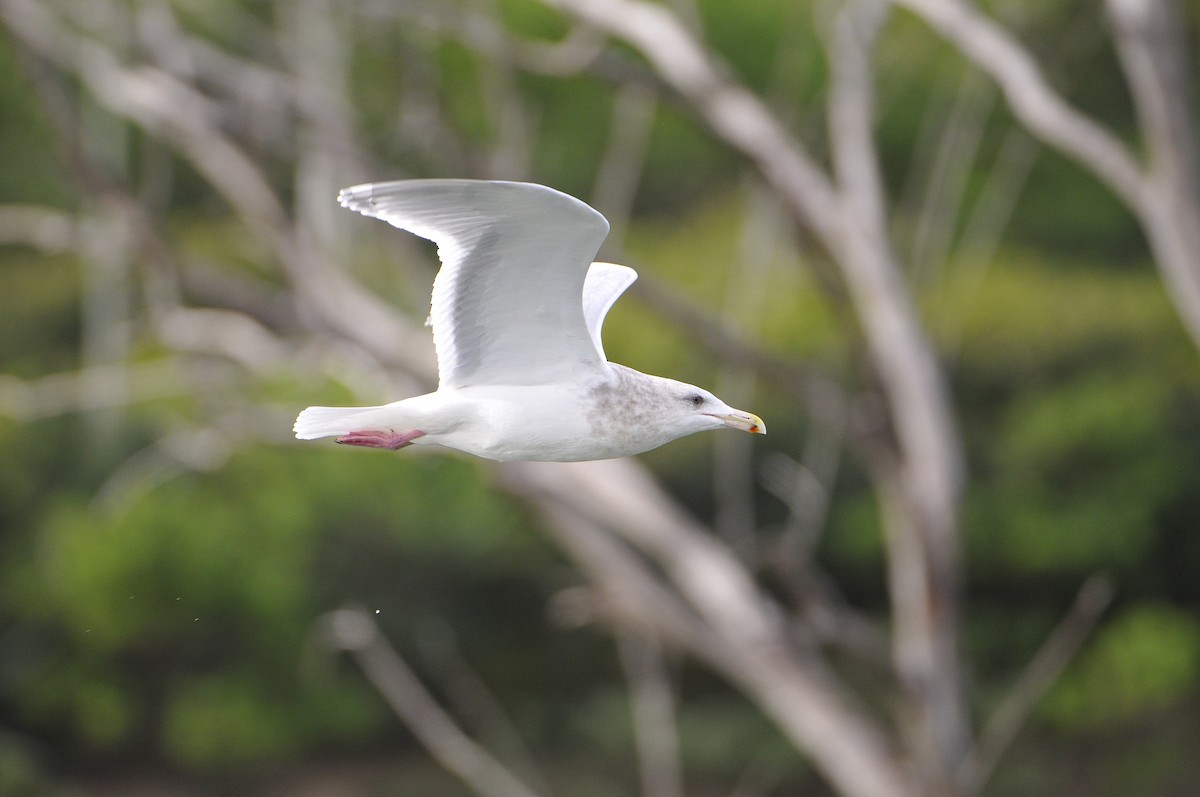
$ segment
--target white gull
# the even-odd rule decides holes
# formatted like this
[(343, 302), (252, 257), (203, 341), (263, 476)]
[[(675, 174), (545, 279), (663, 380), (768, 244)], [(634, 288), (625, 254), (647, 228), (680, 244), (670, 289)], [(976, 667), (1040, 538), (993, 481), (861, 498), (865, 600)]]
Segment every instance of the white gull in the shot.
[(300, 440), (336, 436), (338, 443), (392, 449), (413, 445), (439, 445), (494, 460), (578, 461), (635, 455), (696, 432), (725, 427), (765, 434), (765, 426), (758, 416), (728, 406), (707, 390), (606, 361), (600, 330), (609, 308), (638, 275), (630, 267), (591, 261), (610, 229), (605, 217), (583, 202), (551, 188), (530, 183), (441, 179), (362, 184), (340, 191), (341, 205), (436, 242), (442, 266), (434, 283), (430, 314), (439, 370), (437, 391), (376, 407), (310, 407), (299, 414), (293, 429)]

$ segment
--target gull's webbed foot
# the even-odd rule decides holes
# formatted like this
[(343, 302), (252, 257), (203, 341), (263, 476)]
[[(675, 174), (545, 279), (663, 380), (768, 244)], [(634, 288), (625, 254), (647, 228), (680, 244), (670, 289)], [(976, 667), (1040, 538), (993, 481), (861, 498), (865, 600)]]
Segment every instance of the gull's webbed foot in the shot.
[(385, 431), (377, 430), (364, 430), (352, 432), (336, 438), (336, 442), (340, 444), (396, 450), (408, 446), (416, 439), (425, 435), (422, 430), (414, 430), (400, 434), (390, 430)]

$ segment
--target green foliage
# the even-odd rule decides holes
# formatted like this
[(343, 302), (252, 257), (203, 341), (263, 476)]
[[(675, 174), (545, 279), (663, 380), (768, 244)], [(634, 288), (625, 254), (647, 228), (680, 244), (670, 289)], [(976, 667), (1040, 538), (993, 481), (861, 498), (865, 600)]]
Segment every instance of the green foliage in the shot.
[[(350, 600), (368, 601), (400, 619), (420, 616), (420, 608), (406, 610), (373, 583), (369, 574), (388, 569), (392, 578), (405, 572), (403, 560), (439, 558), (470, 567), (521, 556), (522, 540), (512, 538), (520, 517), (484, 487), (471, 463), (444, 458), (383, 459), (340, 451), (283, 452), (260, 449), (242, 454), (217, 473), (176, 478), (116, 515), (77, 500), (61, 500), (42, 522), (35, 558), (6, 566), (4, 598), (22, 622), (57, 640), (63, 655), (25, 663), (20, 706), (28, 721), (67, 723), (88, 747), (125, 750), (159, 726), (162, 734), (154, 743), (168, 759), (194, 766), (231, 766), (296, 755), (309, 747), (359, 743), (388, 719), (375, 694), (356, 680), (305, 677), (299, 667), (312, 643), (309, 626), (320, 612)], [(330, 528), (350, 553), (330, 550)]]
[(1123, 723), (1165, 710), (1188, 698), (1194, 698), (1200, 690), (1200, 623), (1194, 613), (1159, 604), (1147, 603), (1127, 609), (1101, 632), (1100, 636), (1058, 683), (1043, 706), (1042, 716), (1049, 722), (1066, 729), (1110, 729)]
[[(766, 346), (799, 358), (837, 361), (844, 343), (833, 310), (807, 266), (782, 253), (774, 253), (770, 264), (748, 263), (738, 251), (738, 243), (749, 234), (745, 228), (755, 222), (749, 216), (755, 209), (724, 192), (705, 197), (691, 208), (687, 216), (645, 220), (628, 231), (626, 247), (631, 257), (642, 266), (643, 279), (667, 284), (697, 305), (748, 337), (762, 340)], [(653, 370), (657, 365), (677, 371), (681, 362), (698, 367), (713, 360), (693, 344), (688, 333), (666, 323), (653, 312), (639, 305), (637, 283), (631, 288), (632, 301), (616, 304), (605, 326), (606, 349), (630, 352), (624, 360), (613, 351), (611, 356), (625, 363), (643, 357), (638, 367)], [(731, 298), (748, 293), (763, 295), (762, 307), (730, 316)], [(644, 333), (648, 325), (655, 334)]]
[[(0, 151), (4, 152), (8, 167), (0, 171), (0, 202), (46, 203), (52, 205), (66, 205), (73, 201), (73, 193), (53, 147), (46, 144), (53, 139), (45, 110), (30, 90), (21, 58), (11, 39), (0, 35), (0, 105), (5, 123), (0, 125)], [(10, 121), (19, 120), (19, 125)]]
[(455, 42), (446, 42), (435, 50), (435, 65), (439, 74), (439, 82), (447, 88), (443, 93), (447, 111), (458, 129), (470, 141), (485, 145), (494, 135), (492, 128), (495, 120), (490, 117), (486, 94), (487, 88), (483, 81), (483, 72), (487, 67), (474, 50)]
[(1079, 177), (1077, 165), (1054, 153), (1045, 153), (1038, 158), (1030, 190), (1015, 211), (1014, 223), (1020, 225), (1031, 244), (1050, 250), (1057, 250), (1070, 257), (1091, 256), (1099, 260), (1121, 262), (1140, 257), (1144, 244), (1135, 220), (1118, 200), (1093, 181)]
[(974, 516), (987, 531), (991, 557), (1033, 572), (1055, 570), (1081, 572), (1098, 567), (1137, 568), (1155, 543), (1158, 518), (1164, 507), (1189, 488), (1188, 468), (1196, 453), (1178, 438), (1170, 409), (1169, 386), (1159, 377), (1136, 373), (1088, 375), (1076, 383), (1025, 395), (1008, 409), (990, 465), (998, 476), (982, 495)]
[(27, 252), (2, 251), (4, 288), (0, 293), (0, 360), (6, 374), (30, 378), (68, 369), (78, 360), (74, 345), (79, 333), (77, 314), (80, 293), (78, 265), (67, 257), (36, 257)]
[[(748, 771), (803, 775), (806, 769), (780, 731), (750, 705), (723, 689), (714, 689), (710, 686), (681, 696), (676, 719), (680, 759), (684, 772), (691, 781), (737, 783)], [(594, 693), (586, 702), (575, 706), (571, 716), (571, 733), (585, 740), (593, 760), (603, 759), (615, 762), (628, 762), (638, 755), (629, 731), (632, 722), (628, 690), (614, 688)], [(631, 778), (624, 793), (634, 786)]]
[(879, 508), (874, 497), (860, 485), (858, 489), (853, 491), (834, 506), (830, 520), (830, 528), (823, 541), (823, 555), (842, 575), (845, 584), (872, 591), (879, 595), (884, 562), (883, 542), (881, 537), (882, 529), (879, 518)]
[(789, 743), (781, 737), (779, 730), (760, 714), (741, 702), (725, 696), (711, 696), (689, 701), (681, 708), (679, 716), (679, 734), (681, 761), (686, 770), (700, 777), (735, 779), (749, 767), (783, 771), (804, 769)]
[[(804, 24), (798, 25), (798, 4), (779, 2), (762, 2), (735, 4), (717, 1), (700, 3), (700, 10), (703, 16), (705, 41), (724, 57), (733, 63), (740, 80), (760, 91), (770, 90), (782, 43), (793, 37), (798, 30), (808, 33)], [(809, 46), (820, 46), (815, 39), (808, 39)]]
[(1159, 286), (1152, 276), (1030, 269), (1028, 265), (1007, 264), (989, 273), (974, 299), (948, 291), (944, 299), (963, 326), (962, 354), (956, 379), (967, 413), (973, 468), (980, 477), (967, 500), (968, 541), (981, 567), (1027, 573), (1067, 572), (1082, 575), (1097, 567), (1129, 572), (1144, 566), (1155, 552), (1163, 514), (1185, 497), (1198, 452), (1187, 431), (1195, 428), (1200, 397), (1200, 371)]
[(502, 0), (498, 4), (498, 15), (507, 28), (519, 35), (536, 39), (558, 40), (568, 32), (569, 26), (568, 22), (563, 16), (544, 4), (535, 0)]
[(558, 80), (529, 74), (520, 80), (521, 87), (542, 111), (537, 117), (536, 146), (532, 154), (531, 178), (549, 183), (572, 195), (587, 196), (593, 188), (596, 164), (601, 157), (609, 132), (609, 117), (612, 105), (611, 91), (597, 81), (584, 79)]
[(0, 794), (13, 797), (40, 797), (50, 791), (38, 761), (28, 746), (7, 733), (0, 733)]
[(705, 131), (697, 127), (692, 116), (681, 109), (663, 104), (657, 109), (644, 173), (639, 190), (639, 209), (648, 213), (686, 213), (694, 207), (692, 200), (698, 197), (720, 198), (734, 184), (738, 162)]
[(162, 742), (167, 757), (182, 764), (206, 768), (236, 768), (265, 761), (294, 759), (298, 751), (317, 746), (362, 744), (368, 732), (376, 732), (387, 722), (387, 714), (373, 693), (345, 679), (302, 682), (298, 691), (291, 680), (258, 669), (239, 673), (236, 668), (182, 680), (173, 687), (164, 711)]

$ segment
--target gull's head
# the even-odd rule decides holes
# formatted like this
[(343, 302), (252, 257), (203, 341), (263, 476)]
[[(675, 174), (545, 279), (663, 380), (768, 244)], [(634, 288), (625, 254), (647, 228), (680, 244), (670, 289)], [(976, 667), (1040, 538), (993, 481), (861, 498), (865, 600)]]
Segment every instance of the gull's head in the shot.
[(705, 389), (671, 379), (644, 374), (617, 364), (610, 364), (612, 378), (594, 386), (588, 391), (586, 415), (591, 424), (593, 442), (602, 441), (607, 456), (625, 456), (650, 450), (676, 439), (698, 432), (726, 427), (765, 435), (765, 424), (758, 416), (732, 407)]
[(766, 434), (765, 423), (756, 415), (730, 406), (705, 389), (677, 381), (664, 379), (665, 399), (662, 403), (663, 416), (670, 419), (682, 431), (680, 436), (701, 431), (726, 427), (757, 434)]

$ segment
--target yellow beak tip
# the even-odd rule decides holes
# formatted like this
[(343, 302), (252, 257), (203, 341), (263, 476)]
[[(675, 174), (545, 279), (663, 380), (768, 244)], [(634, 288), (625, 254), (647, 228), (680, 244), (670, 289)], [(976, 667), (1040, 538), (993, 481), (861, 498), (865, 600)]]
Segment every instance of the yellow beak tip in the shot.
[(715, 416), (727, 426), (733, 428), (755, 434), (766, 434), (766, 428), (764, 422), (756, 415), (738, 410), (728, 415)]

